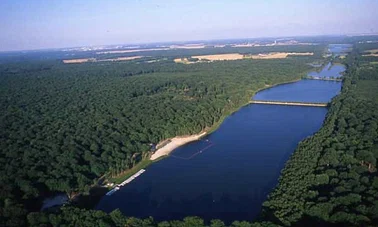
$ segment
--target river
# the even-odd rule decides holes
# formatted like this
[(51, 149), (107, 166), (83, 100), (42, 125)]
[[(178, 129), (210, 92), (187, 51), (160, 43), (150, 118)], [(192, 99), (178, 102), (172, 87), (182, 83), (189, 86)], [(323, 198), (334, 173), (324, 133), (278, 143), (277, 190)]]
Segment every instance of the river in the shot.
[[(263, 202), (272, 189), (277, 183), (280, 172), (300, 141), (313, 134), (320, 129), (327, 113), (327, 108), (311, 107), (285, 106), (252, 104), (244, 107), (227, 118), (216, 131), (199, 141), (193, 142), (178, 148), (168, 157), (149, 166), (143, 174), (110, 196), (104, 196), (96, 208), (108, 212), (118, 208), (127, 216), (145, 218), (151, 216), (156, 220), (164, 220), (181, 219), (187, 216), (199, 216), (207, 221), (218, 218), (228, 223), (234, 220), (252, 220), (260, 213)], [(328, 102), (340, 92), (342, 82), (313, 80), (302, 80), (294, 83), (281, 85), (258, 92), (253, 98), (259, 100), (293, 101), (312, 102)], [(319, 74), (323, 76), (322, 72), (329, 73), (328, 70), (335, 66), (326, 65), (327, 70), (323, 69)], [(339, 75), (345, 68), (341, 66), (335, 70)], [(202, 150), (198, 155), (192, 155)]]

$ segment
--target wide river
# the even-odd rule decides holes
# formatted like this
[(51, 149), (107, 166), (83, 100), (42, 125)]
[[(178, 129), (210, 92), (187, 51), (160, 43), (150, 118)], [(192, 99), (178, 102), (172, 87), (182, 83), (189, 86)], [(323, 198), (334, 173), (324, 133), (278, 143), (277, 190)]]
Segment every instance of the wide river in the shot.
[[(252, 220), (258, 215), (267, 196), (277, 183), (280, 172), (300, 141), (320, 130), (328, 109), (319, 107), (306, 107), (267, 105), (252, 104), (244, 107), (224, 120), (221, 126), (213, 133), (199, 141), (193, 142), (178, 148), (168, 157), (149, 166), (143, 174), (110, 196), (104, 196), (96, 208), (109, 212), (118, 208), (126, 215), (143, 218), (151, 216), (156, 220), (162, 220), (181, 219), (187, 216), (199, 216), (207, 221), (217, 218), (229, 223), (234, 220)], [(303, 80), (295, 83), (280, 85), (257, 93), (253, 98), (257, 100), (271, 100), (317, 102), (328, 102), (341, 91), (341, 82), (313, 80)], [(318, 76), (327, 75), (332, 69), (332, 75), (341, 73), (345, 67), (326, 65)], [(191, 156), (201, 150), (198, 155)]]

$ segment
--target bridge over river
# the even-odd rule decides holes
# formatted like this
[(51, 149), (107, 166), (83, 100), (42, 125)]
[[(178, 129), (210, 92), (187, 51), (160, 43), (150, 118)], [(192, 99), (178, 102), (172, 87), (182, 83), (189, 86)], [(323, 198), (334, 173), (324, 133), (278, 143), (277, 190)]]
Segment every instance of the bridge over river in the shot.
[(307, 77), (303, 77), (303, 79), (312, 80), (320, 80), (329, 81), (333, 81), (342, 82), (342, 78), (325, 77), (324, 77), (308, 76)]
[(276, 101), (272, 100), (268, 101), (262, 100), (251, 100), (250, 103), (255, 104), (259, 104), (276, 105), (280, 105), (297, 106), (301, 106), (318, 107), (327, 107), (328, 105), (328, 103), (324, 103), (308, 102), (303, 102), (285, 101)]

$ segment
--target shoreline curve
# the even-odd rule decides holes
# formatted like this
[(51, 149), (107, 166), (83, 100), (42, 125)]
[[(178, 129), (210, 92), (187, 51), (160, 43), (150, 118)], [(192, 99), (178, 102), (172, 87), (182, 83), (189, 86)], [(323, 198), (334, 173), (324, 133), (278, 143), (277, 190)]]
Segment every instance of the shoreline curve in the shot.
[(150, 160), (156, 160), (164, 156), (166, 156), (170, 154), (173, 150), (187, 143), (198, 140), (202, 137), (208, 133), (205, 131), (201, 133), (188, 136), (179, 136), (169, 139), (170, 141), (169, 143), (155, 151), (154, 154), (151, 155)]

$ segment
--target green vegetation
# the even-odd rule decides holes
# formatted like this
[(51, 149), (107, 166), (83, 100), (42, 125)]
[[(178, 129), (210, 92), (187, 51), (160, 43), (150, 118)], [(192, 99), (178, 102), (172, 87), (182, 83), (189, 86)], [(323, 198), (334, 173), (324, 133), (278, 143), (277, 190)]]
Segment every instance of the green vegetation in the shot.
[(289, 225), (298, 224), (303, 226), (314, 225), (335, 224), (352, 226), (361, 226), (376, 225), (378, 221), (378, 180), (376, 167), (378, 155), (378, 115), (376, 111), (378, 106), (378, 67), (367, 67), (368, 63), (367, 59), (363, 58), (358, 54), (357, 49), (347, 57), (346, 62), (348, 69), (345, 77), (342, 94), (333, 100), (326, 120), (321, 130), (312, 137), (302, 141), (282, 172), (278, 187), (272, 192), (268, 200), (264, 203), (263, 218), (270, 220), (278, 224)]
[[(203, 226), (220, 227), (227, 226), (219, 219), (208, 223), (196, 217), (188, 217), (181, 221), (168, 221), (157, 223), (152, 219), (125, 218), (117, 209), (109, 214), (99, 211), (81, 209), (70, 206), (62, 207), (59, 212), (31, 212), (29, 202), (45, 191), (63, 189), (85, 191), (87, 186), (104, 174), (116, 175), (139, 162), (134, 156), (141, 158), (148, 154), (148, 144), (179, 134), (194, 133), (219, 121), (228, 113), (237, 109), (247, 101), (252, 93), (265, 86), (300, 78), (300, 73), (307, 70), (301, 57), (283, 60), (253, 61), (218, 62), (209, 64), (175, 65), (155, 65), (154, 72), (132, 77), (124, 77), (124, 71), (134, 72), (130, 64), (115, 64), (106, 69), (94, 64), (64, 67), (60, 65), (51, 65), (46, 69), (32, 65), (20, 71), (20, 67), (1, 66), (1, 101), (3, 107), (1, 125), (1, 182), (1, 218), (1, 224), (11, 226), (29, 225), (34, 226), (157, 226), (161, 227), (180, 226)], [(372, 64), (377, 58), (361, 56), (361, 52), (368, 48), (362, 44), (357, 44), (354, 50), (344, 61), (347, 66), (342, 93), (332, 101), (327, 117), (321, 130), (313, 136), (301, 142), (284, 168), (278, 184), (265, 203), (261, 217), (254, 223), (236, 221), (229, 226), (234, 227), (294, 225), (299, 226), (378, 226), (378, 174), (377, 170), (378, 146), (378, 65)], [(104, 166), (99, 172), (92, 171), (98, 165)], [(97, 149), (90, 149), (93, 141), (97, 143)], [(53, 179), (61, 188), (49, 183)], [(89, 182), (83, 187), (82, 177)], [(64, 181), (69, 183), (67, 188), (60, 186), (65, 186)], [(103, 146), (110, 144), (111, 150)], [(60, 129), (64, 134), (59, 138)]]
[[(123, 216), (119, 210), (116, 210), (108, 214), (101, 211), (87, 210), (70, 207), (62, 207), (60, 214), (32, 213), (28, 214), (28, 222), (30, 226), (36, 227), (53, 225), (54, 226), (64, 226), (87, 227), (99, 226), (106, 227), (116, 226), (123, 227), (123, 226), (130, 227), (203, 227), (227, 227), (221, 220), (212, 220), (210, 224), (205, 224), (203, 220), (197, 217), (187, 217), (180, 221), (166, 221), (159, 223), (155, 222), (152, 218), (147, 219), (127, 218)], [(235, 221), (229, 227), (273, 227), (277, 225), (270, 223), (252, 223)]]
[(152, 162), (152, 161), (148, 159), (143, 159), (145, 160), (142, 160), (130, 169), (127, 170), (121, 173), (117, 176), (111, 179), (109, 180), (117, 184), (121, 183), (128, 178), (136, 173), (140, 170), (145, 168), (151, 164)]
[[(56, 192), (65, 192), (70, 198), (79, 193), (87, 194), (91, 187), (106, 179), (115, 178), (117, 182), (125, 173), (150, 155), (151, 145), (170, 137), (197, 133), (218, 123), (227, 115), (244, 105), (255, 91), (266, 86), (297, 79), (311, 67), (305, 64), (316, 60), (315, 56), (310, 57), (282, 59), (276, 60), (244, 60), (185, 65), (166, 60), (154, 63), (132, 62), (76, 64), (69, 65), (53, 61), (35, 61), (16, 63), (0, 64), (0, 101), (1, 105), (0, 156), (1, 205), (2, 215), (1, 224), (19, 226), (24, 224), (26, 212), (38, 210), (40, 202), (46, 195)], [(294, 51), (301, 48), (294, 45)], [(302, 47), (307, 52), (308, 47)], [(315, 49), (321, 49), (318, 45)]]

